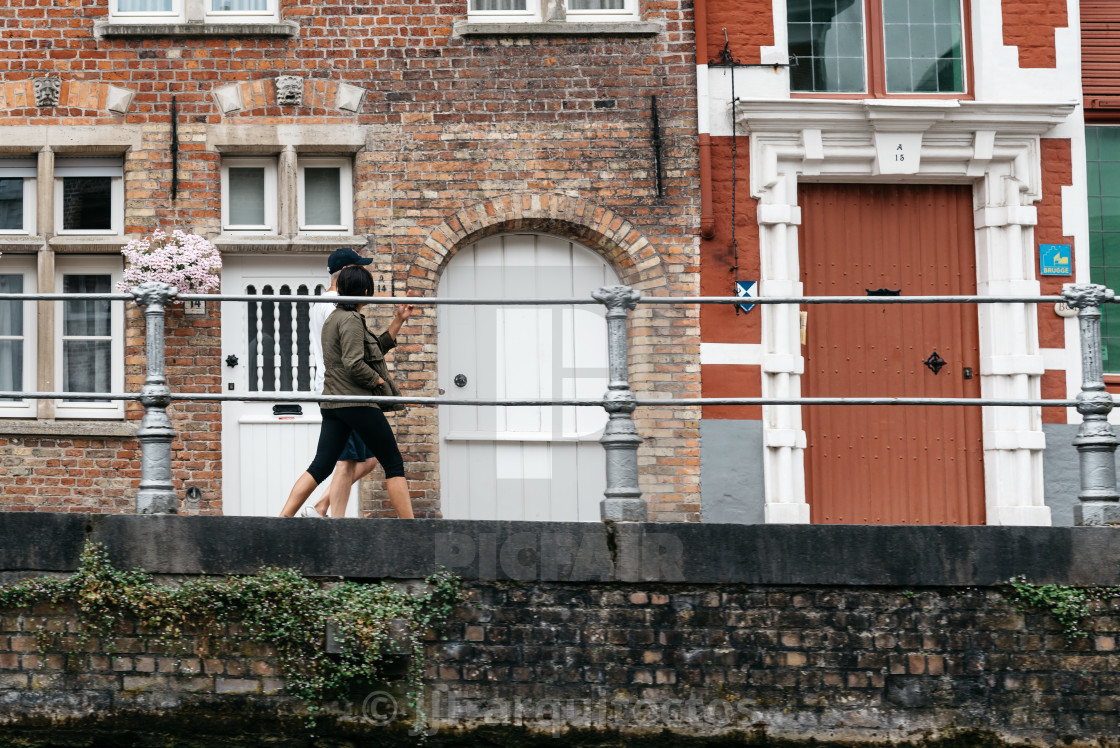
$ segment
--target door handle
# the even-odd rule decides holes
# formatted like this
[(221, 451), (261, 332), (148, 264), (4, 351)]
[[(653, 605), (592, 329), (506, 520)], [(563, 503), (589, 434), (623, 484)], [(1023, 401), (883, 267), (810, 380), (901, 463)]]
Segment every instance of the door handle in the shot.
[(453, 381), (456, 386), (460, 388), (465, 387), (467, 383), (467, 377), (462, 374), (458, 374), (454, 377)]
[(929, 368), (936, 376), (944, 366), (948, 363), (940, 357), (935, 349), (923, 363), (928, 368)]

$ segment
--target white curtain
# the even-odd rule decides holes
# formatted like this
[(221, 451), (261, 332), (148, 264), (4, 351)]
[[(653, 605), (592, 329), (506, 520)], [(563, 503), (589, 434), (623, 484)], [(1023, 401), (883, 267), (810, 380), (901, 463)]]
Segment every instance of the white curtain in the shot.
[(322, 168), (309, 168), (304, 168), (305, 224), (311, 226), (341, 226), (341, 196), (340, 169), (336, 167)]
[[(63, 335), (63, 392), (109, 392), (111, 385), (111, 310), (109, 301), (91, 300), (69, 300), (64, 302)], [(63, 275), (63, 293), (111, 293), (111, 277), (107, 275)]]
[[(19, 391), (23, 389), (23, 340), (0, 339), (0, 390)], [(22, 337), (24, 332), (23, 327), (23, 302), (16, 300), (0, 301), (0, 337)], [(0, 293), (23, 293), (23, 275), (0, 275)]]
[(174, 0), (118, 0), (118, 12), (127, 13), (151, 13), (172, 12)]
[(625, 0), (568, 0), (570, 10), (623, 10), (625, 7)]
[(265, 11), (269, 11), (269, 0), (212, 0), (211, 10), (217, 12), (244, 12)]
[(477, 11), (522, 11), (526, 10), (526, 4), (527, 0), (471, 0), (471, 9)]

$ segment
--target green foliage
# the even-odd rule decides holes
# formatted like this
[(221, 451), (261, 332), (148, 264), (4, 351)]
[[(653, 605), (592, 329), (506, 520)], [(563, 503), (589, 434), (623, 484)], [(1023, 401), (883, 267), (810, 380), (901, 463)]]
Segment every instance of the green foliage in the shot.
[(1049, 612), (1061, 624), (1067, 639), (1087, 638), (1088, 632), (1083, 628), (1087, 618), (1091, 615), (1093, 604), (1120, 595), (1120, 587), (1083, 587), (1056, 584), (1036, 585), (1028, 582), (1022, 575), (1009, 579), (1013, 599), (1020, 609), (1033, 608)]
[[(74, 650), (79, 650), (94, 636), (110, 637), (122, 616), (137, 620), (138, 630), (157, 650), (180, 655), (188, 652), (185, 635), (197, 635), (199, 649), (229, 644), (236, 635), (273, 647), (285, 678), (287, 692), (305, 701), (313, 716), (323, 701), (347, 697), (356, 689), (382, 677), (385, 661), (399, 654), (411, 654), (407, 678), (408, 700), (415, 713), (415, 728), (424, 729), (426, 719), (420, 707), (425, 633), (446, 620), (460, 596), (461, 580), (444, 570), (427, 578), (424, 592), (411, 592), (393, 585), (345, 582), (319, 585), (291, 569), (266, 568), (255, 575), (191, 579), (176, 586), (160, 585), (144, 570), (121, 571), (111, 566), (105, 546), (90, 542), (84, 547), (78, 572), (68, 578), (35, 578), (0, 588), (0, 609), (28, 608), (42, 602), (75, 604), (80, 628)], [(327, 656), (323, 648), (326, 622), (334, 622), (340, 654)], [(36, 635), (41, 650), (58, 643), (58, 636), (41, 629)]]

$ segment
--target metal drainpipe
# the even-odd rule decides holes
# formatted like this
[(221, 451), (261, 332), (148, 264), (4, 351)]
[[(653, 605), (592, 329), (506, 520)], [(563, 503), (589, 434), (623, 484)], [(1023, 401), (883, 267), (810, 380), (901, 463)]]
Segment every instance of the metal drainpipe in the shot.
[(136, 501), (136, 513), (141, 514), (175, 514), (178, 509), (178, 498), (171, 479), (171, 444), (175, 434), (167, 412), (171, 399), (164, 372), (165, 352), (165, 308), (177, 294), (177, 288), (161, 282), (147, 282), (130, 290), (138, 306), (143, 307), (146, 321), (146, 377), (140, 400), (146, 410), (137, 434), (141, 447), (141, 479)]
[(698, 137), (701, 208), (700, 232), (703, 239), (712, 239), (715, 234), (715, 220), (712, 202), (711, 139), (709, 117), (709, 95), (707, 57), (707, 0), (694, 0), (694, 35), (696, 50)]
[(1077, 399), (1077, 409), (1084, 419), (1073, 442), (1079, 454), (1080, 480), (1079, 502), (1074, 508), (1075, 525), (1120, 525), (1120, 497), (1116, 485), (1115, 453), (1119, 440), (1107, 418), (1113, 407), (1112, 396), (1106, 390), (1103, 378), (1100, 304), (1113, 301), (1114, 291), (1093, 283), (1066, 286), (1062, 294), (1069, 306), (1078, 309), (1082, 363), (1082, 387)]
[(619, 285), (600, 288), (592, 293), (592, 297), (607, 306), (609, 373), (608, 391), (604, 396), (604, 409), (609, 413), (609, 420), (600, 441), (606, 453), (606, 475), (607, 485), (601, 505), (601, 519), (605, 522), (638, 522), (647, 520), (647, 507), (640, 495), (637, 452), (643, 440), (638, 434), (632, 416), (637, 404), (628, 382), (628, 354), (627, 321), (628, 311), (634, 309), (640, 297), (640, 293), (628, 286)]

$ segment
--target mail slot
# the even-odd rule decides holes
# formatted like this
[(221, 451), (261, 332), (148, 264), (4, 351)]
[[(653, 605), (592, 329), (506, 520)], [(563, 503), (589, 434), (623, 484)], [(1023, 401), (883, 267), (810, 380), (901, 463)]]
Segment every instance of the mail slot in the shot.
[(303, 415), (302, 406), (299, 404), (275, 404), (272, 409), (272, 414), (275, 416), (299, 416)]

